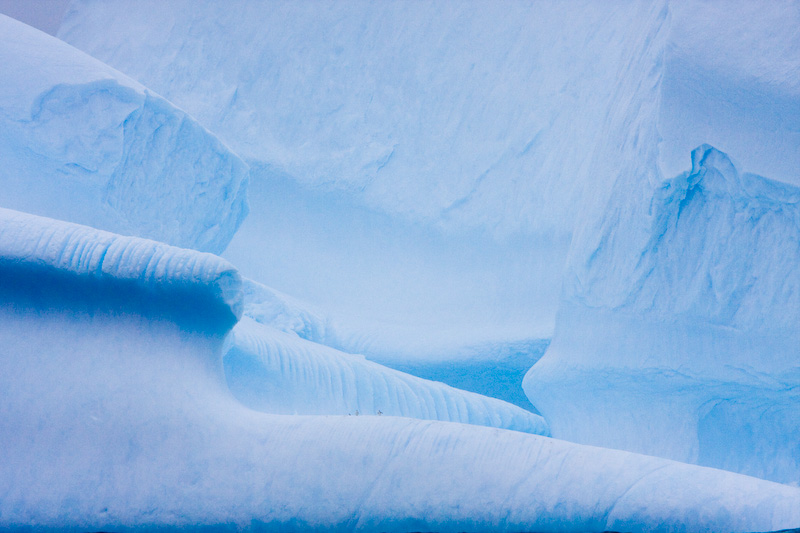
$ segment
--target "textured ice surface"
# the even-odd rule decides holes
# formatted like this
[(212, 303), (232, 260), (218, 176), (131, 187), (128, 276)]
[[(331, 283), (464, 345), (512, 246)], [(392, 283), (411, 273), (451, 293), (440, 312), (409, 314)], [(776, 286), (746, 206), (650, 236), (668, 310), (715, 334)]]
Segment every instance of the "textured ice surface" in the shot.
[(370, 332), (363, 353), (418, 355), (428, 346), (430, 355), (480, 343), (541, 338), (551, 334), (569, 240), (584, 196), (603, 195), (607, 184), (591, 165), (599, 153), (615, 160), (617, 139), (609, 136), (608, 126), (653, 63), (653, 51), (668, 14), (661, 3), (641, 2), (608, 5), (595, 2), (572, 2), (568, 9), (555, 3), (523, 2), (497, 4), (370, 2), (316, 4), (240, 2), (235, 10), (213, 3), (128, 4), (74, 1), (58, 36), (159, 91), (195, 116), (256, 168), (252, 188), (260, 188), (249, 217), (225, 254), (250, 278), (307, 300)]
[(247, 166), (217, 139), (184, 112), (122, 74), (57, 39), (0, 14), (0, 137), (1, 183), (0, 206), (82, 223), (125, 234), (153, 238), (175, 245), (216, 252), (223, 250), (247, 212), (246, 198)]
[(546, 423), (540, 416), (499, 400), (452, 388), (444, 384), (415, 377), (366, 360), (361, 356), (338, 351), (244, 318), (233, 330), (223, 359), (228, 385), (235, 396), (248, 406), (261, 411), (279, 414), (318, 414), (391, 415), (433, 420), (440, 420), (503, 428), (538, 434), (548, 434)]
[(239, 274), (232, 265), (216, 256), (178, 248), (146, 239), (122, 236), (89, 227), (0, 208), (0, 268), (2, 272), (0, 287), (4, 299), (35, 309), (47, 302), (55, 306), (69, 309), (79, 302), (88, 308), (114, 306), (133, 310), (155, 319), (166, 313), (164, 317), (190, 328), (227, 328), (237, 321), (242, 311), (242, 292)]
[[(127, 285), (135, 269), (144, 281), (131, 284), (132, 299), (116, 300), (112, 293), (74, 293), (67, 307), (58, 295), (73, 292), (93, 270), (70, 251), (63, 230), (79, 231), (77, 226), (29, 217), (30, 231), (2, 235), (4, 267), (16, 263), (44, 265), (61, 275), (51, 289), (31, 299), (26, 291), (4, 292), (0, 312), (0, 443), (0, 528), (7, 529), (115, 530), (217, 526), (219, 530), (440, 531), (765, 531), (791, 527), (800, 522), (800, 490), (731, 473), (622, 452), (583, 446), (524, 433), (458, 424), (391, 417), (287, 416), (260, 414), (237, 403), (225, 387), (221, 359), (222, 334), (230, 325), (230, 305), (237, 297), (219, 296), (218, 273), (230, 267), (204, 254), (165, 247), (164, 257), (182, 257), (207, 266), (189, 269), (184, 261), (150, 276), (151, 259), (108, 279), (110, 284)], [(219, 305), (216, 327), (188, 330), (175, 323), (195, 316), (196, 308), (183, 308), (180, 315), (143, 314), (136, 302), (149, 298), (153, 287), (171, 288), (175, 284), (212, 297)], [(37, 233), (55, 244), (20, 254)], [(109, 234), (85, 229), (83, 243), (102, 242)], [(42, 278), (26, 266), (20, 276), (32, 285)], [(152, 248), (153, 242), (113, 237), (120, 241)]]
[(532, 368), (525, 381), (526, 392), (550, 423), (555, 436), (581, 442), (620, 448), (733, 470), (784, 482), (800, 482), (800, 327), (800, 189), (751, 174), (740, 174), (724, 154), (706, 145), (692, 152), (692, 170), (654, 187), (649, 205), (640, 202), (631, 207), (620, 201), (605, 222), (594, 249), (586, 250), (573, 265), (554, 340), (545, 356)]
[[(59, 36), (149, 85), (188, 110), (256, 166), (262, 191), (249, 218), (227, 252), (247, 276), (365, 323), (373, 336), (363, 352), (382, 352), (415, 337), (450, 351), (460, 337), (463, 345), (549, 336), (552, 332), (564, 262), (573, 228), (583, 228), (605, 208), (620, 166), (647, 161), (651, 149), (665, 179), (686, 170), (686, 153), (707, 142), (732, 155), (748, 171), (792, 182), (800, 165), (800, 81), (800, 11), (796, 2), (688, 1), (666, 3), (542, 2), (487, 3), (331, 2), (313, 4), (240, 2), (234, 10), (215, 3), (128, 3), (81, 0), (74, 2)], [(419, 221), (420, 227), (381, 231), (380, 216), (352, 216), (354, 205)], [(648, 122), (659, 129), (638, 136), (634, 110), (649, 106)], [(304, 185), (287, 206), (281, 180)], [(420, 345), (402, 348), (404, 355), (420, 354)], [(330, 190), (349, 200), (334, 206)], [(503, 257), (502, 267), (486, 258)]]

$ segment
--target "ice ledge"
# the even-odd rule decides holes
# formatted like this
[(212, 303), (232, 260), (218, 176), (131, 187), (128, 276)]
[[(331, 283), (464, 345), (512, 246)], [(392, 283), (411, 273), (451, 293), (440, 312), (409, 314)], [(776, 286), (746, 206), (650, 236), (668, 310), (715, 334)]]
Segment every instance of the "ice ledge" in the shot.
[(76, 307), (93, 311), (129, 312), (168, 319), (192, 330), (227, 331), (242, 315), (242, 288), (239, 273), (230, 263), (214, 255), (175, 247), (147, 239), (123, 236), (85, 226), (0, 208), (0, 299), (11, 302), (19, 308), (39, 309)]

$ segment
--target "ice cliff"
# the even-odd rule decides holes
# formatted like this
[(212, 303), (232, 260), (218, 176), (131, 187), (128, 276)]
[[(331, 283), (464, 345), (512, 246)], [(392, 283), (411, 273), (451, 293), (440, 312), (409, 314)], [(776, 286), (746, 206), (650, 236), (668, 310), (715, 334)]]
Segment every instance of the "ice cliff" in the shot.
[(560, 312), (556, 335), (546, 355), (532, 368), (524, 383), (528, 394), (553, 425), (554, 434), (575, 441), (638, 451), (732, 470), (786, 482), (800, 482), (800, 396), (797, 392), (800, 376), (800, 189), (751, 174), (740, 174), (726, 155), (706, 145), (692, 152), (692, 170), (656, 186), (649, 206), (640, 208), (623, 224), (609, 217), (594, 250), (581, 256), (585, 261), (574, 267)]
[[(221, 363), (223, 337), (237, 316), (242, 297), (237, 274), (228, 263), (213, 256), (3, 209), (0, 242), (2, 302), (0, 309), (0, 448), (0, 528), (7, 530), (122, 530), (212, 527), (217, 530), (440, 531), (764, 531), (792, 527), (800, 521), (800, 490), (736, 474), (617, 451), (604, 450), (512, 431), (392, 417), (284, 416), (257, 413), (236, 402), (226, 388)], [(6, 283), (9, 270), (23, 285)], [(173, 307), (188, 296), (196, 305)], [(44, 279), (49, 290), (35, 289)], [(109, 290), (97, 291), (100, 281)]]
[(669, 14), (663, 2), (602, 3), (590, 1), (572, 3), (569, 10), (556, 3), (520, 2), (494, 4), (325, 2), (319, 4), (238, 2), (235, 9), (212, 3), (171, 2), (167, 4), (73, 1), (58, 36), (149, 86), (185, 109), (253, 166), (252, 213), (225, 253), (249, 277), (323, 307), (371, 334), (363, 352), (377, 358), (425, 355), (488, 342), (539, 339), (552, 333), (562, 273), (573, 225), (582, 212), (582, 198), (606, 195), (607, 183), (591, 162), (617, 140), (608, 136), (608, 124), (649, 70)]
[(246, 192), (248, 167), (216, 138), (183, 111), (131, 79), (57, 39), (0, 14), (0, 72), (4, 81), (0, 86), (0, 178), (3, 184), (0, 206), (82, 223), (116, 232), (152, 238), (172, 244), (213, 252), (222, 252), (247, 213)]

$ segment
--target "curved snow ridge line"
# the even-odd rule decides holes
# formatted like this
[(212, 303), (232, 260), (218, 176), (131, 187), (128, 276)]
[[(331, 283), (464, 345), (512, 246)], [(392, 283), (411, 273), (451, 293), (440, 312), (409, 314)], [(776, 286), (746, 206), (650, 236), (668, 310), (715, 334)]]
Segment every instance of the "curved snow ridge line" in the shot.
[(244, 318), (232, 331), (223, 362), (229, 386), (234, 395), (251, 408), (266, 412), (282, 414), (317, 414), (392, 415), (432, 420), (441, 420), (508, 429), (549, 436), (548, 426), (542, 417), (503, 401), (456, 389), (442, 383), (427, 380), (385, 367), (356, 355), (349, 354), (299, 338)]
[(61, 304), (69, 306), (73, 297), (78, 302), (91, 302), (93, 307), (130, 308), (150, 313), (162, 311), (167, 315), (184, 323), (190, 317), (201, 318), (201, 327), (228, 329), (241, 317), (242, 303), (241, 280), (237, 270), (228, 262), (211, 254), (179, 248), (142, 238), (123, 236), (85, 226), (0, 208), (0, 269), (3, 273), (2, 295), (22, 297), (21, 301), (34, 305), (51, 300), (60, 300)]
[(0, 158), (5, 161), (0, 173), (5, 193), (0, 205), (117, 232), (151, 238), (174, 245), (218, 253), (223, 250), (247, 214), (248, 165), (184, 111), (114, 69), (64, 43), (12, 19), (0, 15), (0, 63), (9, 82), (0, 88)]

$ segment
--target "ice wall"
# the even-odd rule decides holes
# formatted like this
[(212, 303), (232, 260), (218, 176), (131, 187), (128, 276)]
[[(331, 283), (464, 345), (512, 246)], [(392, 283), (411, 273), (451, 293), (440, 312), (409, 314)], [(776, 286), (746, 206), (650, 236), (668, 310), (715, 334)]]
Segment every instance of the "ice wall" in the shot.
[[(664, 69), (657, 87), (658, 107), (613, 135), (622, 140), (618, 167), (601, 166), (614, 181), (610, 195), (596, 204), (573, 240), (554, 339), (546, 355), (532, 368), (525, 381), (526, 393), (549, 421), (554, 435), (580, 442), (625, 449), (709, 465), (791, 483), (800, 481), (797, 380), (799, 334), (797, 182), (800, 151), (796, 125), (800, 119), (797, 81), (800, 77), (797, 25), (800, 18), (796, 3), (774, 3), (757, 11), (746, 3), (723, 9), (709, 2), (698, 2), (693, 10), (682, 4), (674, 7), (671, 31), (662, 54)], [(689, 156), (689, 150), (709, 140), (736, 151), (730, 155), (703, 144)], [(769, 173), (769, 179), (737, 170), (730, 157), (745, 169)], [(683, 164), (675, 161), (677, 150), (684, 150)], [(732, 37), (734, 33), (750, 44), (745, 46)]]
[(560, 312), (557, 333), (546, 355), (532, 368), (525, 381), (526, 392), (552, 424), (555, 435), (577, 441), (638, 451), (742, 472), (785, 482), (800, 482), (800, 397), (797, 393), (800, 356), (800, 189), (751, 174), (740, 174), (726, 155), (706, 145), (692, 153), (692, 170), (655, 188), (650, 205), (642, 208), (623, 225), (608, 220), (598, 245), (572, 272), (571, 283)]
[(213, 252), (222, 251), (246, 215), (247, 166), (223, 144), (187, 114), (124, 75), (52, 37), (5, 16), (0, 16), (0, 68), (4, 82), (0, 86), (0, 158), (1, 206), (77, 222), (121, 233), (152, 238), (177, 245)]
[[(209, 255), (3, 210), (0, 240), (0, 448), (0, 528), (7, 530), (168, 530), (209, 527), (222, 531), (353, 531), (599, 531), (616, 530), (679, 531), (768, 531), (800, 524), (800, 490), (739, 475), (622, 452), (586, 447), (513, 431), (391, 417), (303, 416), (264, 415), (243, 407), (225, 389), (220, 362), (222, 336), (231, 326), (241, 299), (236, 274), (227, 263)], [(188, 294), (207, 303), (174, 310), (164, 306)], [(6, 281), (9, 271), (26, 287)], [(107, 290), (101, 291), (91, 281), (105, 281)], [(41, 281), (49, 283), (48, 291), (35, 290)], [(127, 298), (115, 297), (124, 288)]]
[(214, 3), (171, 2), (163, 4), (75, 1), (58, 36), (163, 93), (189, 111), (253, 165), (259, 194), (251, 215), (225, 253), (249, 277), (309, 301), (354, 324), (370, 322), (371, 346), (363, 352), (382, 357), (412, 356), (433, 345), (430, 356), (465, 345), (538, 339), (552, 334), (562, 272), (574, 224), (582, 212), (582, 198), (608, 195), (608, 184), (591, 162), (615, 143), (606, 127), (615, 112), (629, 101), (642, 69), (655, 67), (640, 60), (668, 19), (663, 3), (536, 2), (491, 3), (325, 2), (321, 4), (238, 2), (235, 9)]
[(345, 353), (257, 323), (250, 319), (243, 319), (234, 329), (223, 359), (227, 382), (234, 395), (249, 407), (265, 412), (283, 414), (328, 414), (405, 416), (420, 419), (449, 421), (509, 429), (544, 435), (548, 434), (547, 425), (542, 417), (505, 402), (449, 387), (445, 384), (418, 378), (365, 360), (363, 356)]
[(641, 45), (641, 33), (630, 25), (648, 26), (663, 7), (646, 1), (607, 5), (589, 1), (563, 6), (555, 3), (519, 2), (498, 4), (327, 2), (315, 4), (279, 2), (268, 7), (257, 1), (238, 1), (235, 6), (181, 1), (125, 4), (124, 2), (73, 1), (58, 36), (148, 85), (190, 112), (241, 155), (306, 184), (350, 191), (370, 206), (419, 219), (489, 227), (508, 232), (531, 228), (545, 232), (570, 232), (565, 223), (580, 212), (578, 201), (584, 190), (594, 187), (582, 171), (601, 135), (605, 112), (619, 94), (615, 77)]

